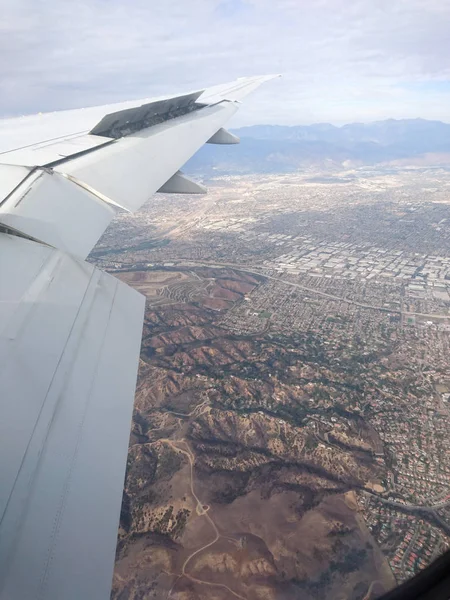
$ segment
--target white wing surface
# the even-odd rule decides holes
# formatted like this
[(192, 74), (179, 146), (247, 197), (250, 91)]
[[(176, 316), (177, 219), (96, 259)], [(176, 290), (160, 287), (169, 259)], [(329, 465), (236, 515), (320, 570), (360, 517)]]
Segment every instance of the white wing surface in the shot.
[(0, 121), (0, 399), (2, 414), (0, 424), (0, 600), (104, 599), (109, 598), (144, 311), (145, 297), (84, 261), (118, 210), (136, 211), (157, 190), (176, 193), (204, 193), (204, 188), (186, 178), (178, 169), (206, 142), (224, 144), (239, 141), (222, 127), (237, 110), (240, 99), (270, 77), (255, 77), (175, 97), (141, 101)]

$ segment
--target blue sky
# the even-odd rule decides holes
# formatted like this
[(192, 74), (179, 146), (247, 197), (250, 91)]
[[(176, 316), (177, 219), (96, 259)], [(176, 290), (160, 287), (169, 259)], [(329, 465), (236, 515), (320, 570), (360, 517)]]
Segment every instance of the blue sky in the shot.
[(245, 103), (234, 122), (234, 126), (256, 123), (298, 124), (328, 121), (336, 124), (392, 118), (432, 118), (450, 122), (450, 0), (86, 0), (0, 0), (0, 115), (5, 116), (99, 104), (201, 88), (245, 75), (280, 72), (284, 78), (267, 84)]

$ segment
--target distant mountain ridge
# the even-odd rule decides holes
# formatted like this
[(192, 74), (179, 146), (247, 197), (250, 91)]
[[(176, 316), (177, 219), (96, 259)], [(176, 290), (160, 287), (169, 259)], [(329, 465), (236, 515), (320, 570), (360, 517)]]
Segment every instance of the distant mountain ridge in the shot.
[(422, 119), (408, 119), (400, 120), (391, 119), (369, 123), (352, 123), (339, 127), (326, 123), (302, 126), (258, 125), (233, 130), (241, 139), (241, 145), (232, 147), (207, 145), (188, 163), (187, 170), (208, 175), (215, 173), (288, 172), (311, 166), (315, 166), (332, 169), (344, 166), (359, 166), (393, 162), (422, 157), (430, 162), (429, 154), (435, 155), (434, 161), (450, 164), (450, 124)]

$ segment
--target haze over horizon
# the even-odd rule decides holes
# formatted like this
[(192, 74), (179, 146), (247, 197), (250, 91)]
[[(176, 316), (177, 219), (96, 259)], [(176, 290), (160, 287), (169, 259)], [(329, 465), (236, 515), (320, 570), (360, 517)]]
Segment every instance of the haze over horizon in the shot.
[(428, 119), (423, 117), (395, 118), (389, 117), (385, 119), (377, 119), (362, 121), (348, 121), (336, 124), (329, 121), (320, 121), (308, 123), (295, 122), (287, 124), (275, 123), (254, 123), (250, 125), (243, 125), (237, 128), (240, 129), (244, 129), (247, 127), (261, 126), (276, 127), (287, 127), (330, 126), (338, 128), (354, 125), (371, 125), (386, 122), (400, 122), (404, 121), (408, 122), (417, 121), (424, 121), (429, 122), (442, 123), (446, 125), (450, 125), (450, 117), (448, 121), (440, 119)]
[(2, 117), (115, 102), (127, 99), (162, 95), (204, 87), (250, 74), (280, 72), (284, 78), (270, 84), (246, 103), (232, 125), (236, 127), (258, 123), (292, 124), (365, 122), (394, 118), (423, 118), (450, 121), (450, 2), (417, 0), (384, 2), (361, 0), (349, 4), (341, 0), (320, 0), (312, 6), (297, 0), (278, 0), (275, 4), (266, 0), (193, 0), (187, 4), (176, 0), (157, 5), (141, 0), (115, 0), (107, 5), (102, 0), (77, 0), (59, 3), (1, 0), (2, 16), (1, 51), (9, 59), (0, 66), (0, 113)]

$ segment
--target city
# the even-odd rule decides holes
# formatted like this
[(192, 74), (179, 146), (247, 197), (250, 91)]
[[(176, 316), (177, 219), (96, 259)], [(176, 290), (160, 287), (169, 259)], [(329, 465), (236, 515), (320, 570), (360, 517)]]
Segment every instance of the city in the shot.
[[(450, 547), (450, 453), (446, 443), (450, 422), (450, 228), (450, 204), (446, 199), (450, 176), (444, 171), (378, 173), (361, 171), (337, 185), (308, 175), (283, 183), (283, 176), (223, 177), (211, 182), (209, 196), (159, 197), (144, 207), (144, 217), (120, 216), (98, 245), (91, 259), (145, 293), (148, 304), (141, 364), (160, 382), (154, 389), (141, 372), (141, 384), (147, 391), (138, 402), (138, 422), (149, 424), (139, 428), (143, 443), (156, 443), (147, 431), (155, 428), (171, 439), (188, 439), (201, 486), (202, 474), (223, 469), (240, 472), (246, 459), (223, 462), (217, 446), (210, 446), (208, 460), (205, 445), (211, 435), (219, 441), (225, 421), (238, 418), (226, 443), (262, 449), (249, 461), (263, 469), (265, 452), (284, 464), (299, 461), (324, 470), (321, 476), (289, 475), (289, 483), (309, 488), (313, 505), (332, 494), (349, 494), (363, 520), (362, 532), (379, 547), (391, 573), (384, 571), (384, 589), (409, 578)], [(186, 393), (199, 397), (182, 410), (176, 399)], [(168, 390), (167, 378), (177, 382), (175, 398)], [(191, 517), (184, 511), (176, 522), (189, 523)], [(329, 586), (323, 572), (314, 585)], [(206, 503), (213, 506), (212, 516), (218, 512), (212, 498)], [(287, 480), (275, 485), (286, 490)], [(182, 503), (179, 510), (193, 510)], [(236, 582), (236, 594), (244, 590)]]

